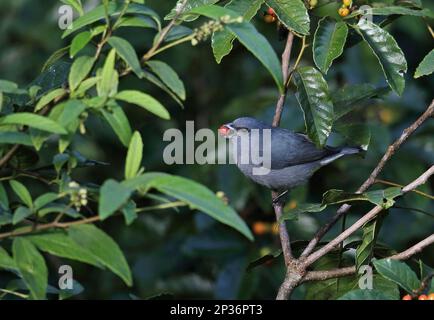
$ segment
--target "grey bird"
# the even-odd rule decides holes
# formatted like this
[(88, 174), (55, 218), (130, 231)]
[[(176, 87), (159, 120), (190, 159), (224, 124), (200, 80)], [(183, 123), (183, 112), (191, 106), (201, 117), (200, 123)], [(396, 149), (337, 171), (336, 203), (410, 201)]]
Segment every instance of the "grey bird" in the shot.
[[(221, 126), (218, 130), (219, 134), (230, 140), (234, 153), (234, 161), (243, 174), (255, 182), (281, 194), (273, 200), (273, 204), (277, 201), (292, 188), (306, 183), (316, 170), (344, 156), (359, 153), (362, 148), (352, 147), (333, 147), (327, 146), (320, 149), (305, 135), (282, 128), (274, 127), (254, 118), (248, 117), (243, 117)], [(266, 174), (255, 174), (255, 170), (265, 167)], [(261, 159), (266, 159), (266, 152), (270, 153), (267, 167)], [(243, 148), (242, 143), (244, 137), (250, 149)], [(260, 158), (252, 156), (252, 152), (257, 152)], [(268, 146), (265, 137), (270, 137)]]

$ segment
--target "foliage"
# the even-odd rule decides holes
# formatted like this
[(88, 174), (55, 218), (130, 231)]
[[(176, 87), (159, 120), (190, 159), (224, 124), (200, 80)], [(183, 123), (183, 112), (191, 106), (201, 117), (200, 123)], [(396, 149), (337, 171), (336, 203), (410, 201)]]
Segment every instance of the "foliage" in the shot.
[[(49, 256), (70, 260), (80, 268), (107, 269), (144, 297), (167, 291), (186, 297), (199, 296), (225, 298), (268, 298), (274, 294), (282, 270), (280, 254), (271, 254), (270, 243), (258, 236), (255, 240), (244, 218), (254, 203), (254, 219), (262, 207), (269, 211), (269, 200), (255, 187), (246, 184), (229, 169), (218, 168), (217, 180), (203, 168), (169, 169), (155, 162), (161, 148), (159, 130), (175, 125), (189, 112), (206, 115), (217, 114), (214, 122), (249, 113), (264, 116), (272, 109), (276, 97), (287, 89), (278, 55), (280, 45), (272, 30), (265, 29), (260, 21), (262, 10), (271, 7), (275, 12), (281, 29), (287, 29), (303, 39), (298, 60), (290, 71), (290, 88), (300, 108), (291, 107), (284, 119), (285, 125), (304, 130), (310, 139), (320, 147), (338, 142), (360, 146), (368, 152), (366, 163), (357, 173), (345, 162), (336, 169), (349, 174), (340, 181), (330, 173), (324, 188), (336, 187), (341, 181), (349, 191), (360, 181), (390, 141), (396, 130), (409, 122), (405, 118), (417, 109), (416, 104), (424, 104), (412, 76), (432, 86), (433, 51), (423, 52), (417, 62), (400, 47), (402, 41), (384, 27), (397, 16), (417, 20), (433, 18), (431, 8), (400, 1), (353, 1), (353, 12), (343, 19), (337, 15), (336, 1), (320, 1), (313, 9), (300, 0), (247, 0), (215, 1), (182, 0), (166, 4), (138, 1), (104, 1), (95, 8), (87, 9), (81, 1), (61, 1), (72, 6), (77, 15), (72, 27), (53, 38), (57, 50), (48, 58), (36, 79), (0, 80), (0, 267), (7, 275), (0, 283), (0, 297), (16, 296), (34, 299), (71, 297), (92, 286), (90, 279), (77, 283), (73, 292), (51, 290), (56, 273)], [(375, 291), (355, 290), (357, 278), (323, 281), (303, 287), (306, 299), (399, 299), (397, 286), (410, 293), (419, 288), (422, 279), (404, 263), (382, 258), (380, 241), (382, 233), (400, 233), (392, 227), (404, 222), (396, 218), (396, 205), (408, 202), (424, 211), (433, 209), (432, 201), (415, 194), (403, 200), (400, 186), (370, 191), (361, 194), (332, 189), (324, 193), (322, 200), (307, 195), (306, 188), (295, 190), (281, 220), (293, 220), (297, 236), (304, 239), (309, 233), (298, 227), (303, 219), (314, 219), (309, 213), (326, 214), (333, 205), (352, 202), (363, 207), (369, 204), (380, 205), (391, 213), (366, 224), (356, 244), (356, 253), (351, 262), (358, 266), (372, 264), (376, 269)], [(432, 125), (408, 147), (425, 150), (416, 155), (418, 163), (410, 171), (396, 164), (387, 175), (405, 183), (432, 160)], [(225, 70), (221, 76), (210, 61), (193, 63), (210, 52), (209, 48), (197, 45), (209, 38), (216, 62)], [(374, 22), (366, 21), (358, 9), (359, 2), (373, 6)], [(328, 256), (314, 270), (341, 265), (342, 261)], [(418, 230), (400, 242), (389, 239), (388, 244), (401, 246), (423, 232)], [(362, 56), (375, 66), (373, 72), (364, 70), (357, 59)], [(239, 98), (220, 110), (221, 99)], [(126, 226), (112, 225), (119, 215), (123, 215)], [(158, 12), (166, 9), (164, 20), (173, 20), (173, 25), (163, 22)], [(254, 262), (255, 269), (247, 271), (248, 261), (265, 256)], [(230, 198), (230, 205), (222, 194), (210, 190), (224, 190)], [(257, 292), (261, 281), (272, 287)], [(212, 271), (204, 271), (212, 262), (219, 266)], [(110, 227), (120, 245), (104, 229)], [(143, 241), (143, 230), (147, 243), (142, 247), (134, 244)], [(104, 158), (99, 150), (105, 145), (108, 150)], [(427, 231), (433, 224), (419, 221)], [(349, 85), (343, 86), (340, 80), (344, 74)], [(126, 292), (132, 292), (122, 284), (116, 284)], [(406, 166), (413, 167), (414, 159), (409, 159)], [(176, 274), (176, 267), (183, 268), (183, 273)], [(204, 88), (201, 80), (208, 73)], [(378, 98), (385, 99), (380, 103), (372, 102)], [(62, 37), (64, 48), (58, 49)], [(164, 279), (156, 284), (154, 277)], [(346, 247), (345, 254), (355, 249)], [(395, 97), (386, 96), (392, 90)]]

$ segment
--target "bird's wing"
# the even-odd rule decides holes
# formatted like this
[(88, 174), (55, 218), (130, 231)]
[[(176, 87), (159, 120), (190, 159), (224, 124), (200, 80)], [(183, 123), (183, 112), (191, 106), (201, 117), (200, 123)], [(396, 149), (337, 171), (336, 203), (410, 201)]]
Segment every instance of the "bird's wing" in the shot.
[(318, 149), (313, 142), (310, 141), (308, 137), (302, 134), (295, 133), (285, 129), (279, 128), (272, 129), (271, 140), (271, 169), (279, 169), (290, 166), (316, 161), (336, 152), (336, 151), (329, 148), (322, 149)]

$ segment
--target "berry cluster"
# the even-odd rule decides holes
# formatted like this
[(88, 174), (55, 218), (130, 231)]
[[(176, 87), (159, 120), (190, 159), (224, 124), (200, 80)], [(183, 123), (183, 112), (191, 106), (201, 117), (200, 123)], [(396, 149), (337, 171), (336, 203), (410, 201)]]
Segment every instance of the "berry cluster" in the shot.
[[(430, 293), (429, 295), (423, 294), (418, 296), (417, 299), (418, 300), (434, 300), (434, 293)], [(408, 295), (403, 296), (402, 299), (403, 300), (413, 300), (413, 297), (411, 295), (407, 294)]]
[(72, 205), (78, 210), (80, 210), (81, 206), (85, 206), (88, 204), (87, 195), (87, 189), (80, 187), (80, 186), (77, 182), (73, 181), (71, 181), (68, 185), (68, 192), (70, 196), (70, 200)]
[(276, 235), (279, 233), (278, 228), (278, 223), (274, 222), (275, 223), (269, 223), (265, 222), (257, 221), (252, 226), (253, 233), (258, 236), (263, 235), (269, 233)]
[(200, 27), (195, 29), (193, 34), (193, 38), (191, 40), (191, 44), (194, 46), (198, 44), (199, 42), (207, 40), (210, 35), (215, 32), (222, 31), (224, 27), (224, 25), (234, 23), (243, 23), (243, 17), (241, 16), (233, 19), (228, 15), (223, 16), (217, 21), (212, 20), (204, 24)]
[(341, 7), (338, 11), (338, 12), (341, 17), (345, 17), (349, 15), (351, 6), (352, 6), (352, 0), (343, 0), (342, 3), (343, 3)]

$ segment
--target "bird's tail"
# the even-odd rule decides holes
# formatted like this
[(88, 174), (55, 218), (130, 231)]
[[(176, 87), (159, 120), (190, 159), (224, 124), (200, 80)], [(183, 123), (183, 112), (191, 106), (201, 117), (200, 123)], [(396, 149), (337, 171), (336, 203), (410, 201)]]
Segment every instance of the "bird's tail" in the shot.
[(345, 155), (357, 154), (364, 151), (361, 147), (342, 147), (339, 153), (341, 153)]
[(324, 158), (320, 162), (322, 166), (326, 165), (344, 156), (348, 155), (357, 154), (364, 151), (361, 147), (344, 147), (340, 148), (333, 148), (334, 153)]

